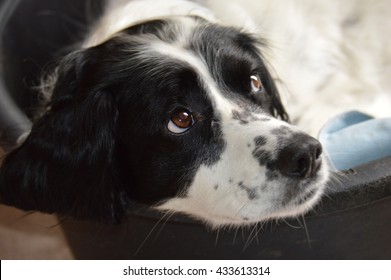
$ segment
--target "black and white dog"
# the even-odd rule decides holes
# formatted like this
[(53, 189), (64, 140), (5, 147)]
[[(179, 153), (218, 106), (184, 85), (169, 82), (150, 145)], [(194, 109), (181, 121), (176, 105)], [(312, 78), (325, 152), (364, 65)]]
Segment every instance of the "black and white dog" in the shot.
[[(185, 213), (213, 226), (228, 225), (241, 225), (277, 218), (296, 216), (307, 212), (321, 197), (329, 176), (328, 166), (322, 160), (322, 147), (318, 141), (290, 124), (277, 88), (281, 82), (271, 69), (282, 67), (273, 63), (272, 46), (265, 40), (258, 37), (262, 32), (254, 33), (254, 24), (235, 5), (236, 21), (249, 29), (229, 27), (216, 20), (210, 11), (194, 2), (180, 1), (121, 0), (109, 2), (105, 14), (93, 28), (82, 48), (66, 56), (46, 83), (43, 90), (48, 99), (45, 112), (38, 118), (26, 140), (5, 158), (0, 175), (0, 194), (2, 202), (25, 209), (59, 213), (82, 219), (119, 221), (134, 201), (145, 203), (159, 210)], [(269, 5), (270, 11), (265, 11), (264, 18), (273, 17), (271, 3), (263, 4), (253, 1), (264, 8)], [(226, 8), (225, 15), (229, 17), (228, 4), (215, 8), (217, 14)], [(326, 86), (323, 79), (314, 84)], [(298, 72), (306, 71), (304, 63)], [(314, 79), (305, 81), (312, 85)]]

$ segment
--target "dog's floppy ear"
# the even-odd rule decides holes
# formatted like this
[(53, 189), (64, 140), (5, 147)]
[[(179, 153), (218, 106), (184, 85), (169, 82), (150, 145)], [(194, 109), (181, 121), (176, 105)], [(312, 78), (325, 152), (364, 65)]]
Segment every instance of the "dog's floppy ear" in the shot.
[(58, 67), (58, 77), (53, 87), (52, 100), (46, 113), (36, 121), (29, 136), (22, 145), (7, 155), (3, 162), (0, 172), (0, 198), (2, 203), (15, 206), (27, 210), (36, 210), (51, 213), (58, 213), (82, 219), (90, 219), (112, 221), (117, 221), (123, 214), (127, 207), (127, 201), (118, 172), (117, 163), (117, 148), (116, 133), (118, 117), (118, 110), (114, 96), (105, 91), (104, 85), (99, 83), (94, 64), (97, 58), (92, 50), (83, 50), (68, 56)]

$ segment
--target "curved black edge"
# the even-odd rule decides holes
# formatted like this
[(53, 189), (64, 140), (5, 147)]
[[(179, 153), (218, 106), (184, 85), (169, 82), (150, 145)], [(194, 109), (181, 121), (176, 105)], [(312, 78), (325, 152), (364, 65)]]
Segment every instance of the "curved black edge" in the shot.
[(90, 27), (104, 10), (107, 0), (72, 0), (67, 1), (59, 0), (43, 0), (39, 1), (21, 0), (0, 0), (0, 139), (0, 147), (6, 150), (10, 150), (19, 144), (17, 140), (22, 140), (24, 135), (29, 132), (31, 125), (29, 118), (33, 118), (40, 105), (40, 95), (38, 91), (31, 89), (38, 84), (42, 74), (54, 66), (59, 59), (80, 45), (82, 40), (89, 31)]
[[(391, 198), (391, 156), (364, 164), (345, 171), (340, 171), (332, 173), (330, 182), (322, 199), (315, 209), (306, 214), (307, 218), (334, 214), (337, 212), (345, 211), (374, 203), (380, 200)], [(140, 203), (134, 202), (127, 215), (132, 218), (139, 218), (157, 220), (163, 218), (164, 213), (160, 211), (152, 209), (148, 206)], [(175, 214), (170, 217), (169, 223), (199, 224), (200, 222), (193, 218), (183, 214)]]
[(354, 208), (370, 204), (376, 201), (391, 197), (391, 157), (386, 157), (381, 159), (369, 162), (345, 171), (336, 172), (332, 174), (332, 178), (329, 186), (322, 201), (311, 215), (322, 215)]
[(140, 217), (130, 217), (123, 223), (119, 225), (105, 225), (97, 223), (76, 221), (68, 219), (60, 223), (72, 251), (76, 259), (215, 259), (353, 259), (391, 259), (391, 224), (387, 222), (391, 217), (391, 197), (366, 206), (329, 215), (289, 220), (243, 227), (225, 227), (215, 230), (200, 223), (172, 223), (170, 216), (157, 220), (150, 220)]
[[(61, 225), (69, 245), (76, 259), (224, 259), (284, 259), (344, 259), (348, 260), (357, 259), (391, 259), (391, 223), (386, 222), (391, 219), (391, 197), (390, 192), (391, 180), (390, 171), (376, 169), (390, 165), (391, 157), (367, 164), (374, 167), (376, 171), (364, 165), (343, 173), (345, 178), (329, 186), (329, 191), (315, 210), (303, 217), (240, 227), (223, 227), (216, 230), (200, 222), (179, 214), (165, 216), (160, 212), (151, 210), (145, 205), (136, 205), (123, 222), (115, 225), (73, 220), (61, 217)], [(365, 176), (364, 182), (356, 187), (355, 182)], [(370, 189), (369, 198), (366, 188)], [(365, 177), (368, 171), (371, 177)]]
[[(20, 141), (22, 136), (26, 134), (30, 131), (32, 124), (28, 117), (24, 113), (15, 103), (11, 98), (4, 84), (3, 78), (4, 76), (4, 70), (2, 64), (0, 64), (0, 135), (0, 144), (5, 150), (9, 150), (18, 145), (18, 141)], [(0, 2), (0, 33), (2, 37), (4, 28), (13, 12), (19, 4), (20, 0), (10, 0), (6, 1)], [(3, 52), (2, 40), (0, 40), (0, 54), (4, 53)]]
[(3, 81), (0, 80), (0, 140), (0, 145), (6, 150), (10, 150), (19, 144), (22, 139), (24, 135), (28, 134), (31, 129), (32, 123), (24, 113), (18, 108), (14, 102), (10, 97), (3, 85)]

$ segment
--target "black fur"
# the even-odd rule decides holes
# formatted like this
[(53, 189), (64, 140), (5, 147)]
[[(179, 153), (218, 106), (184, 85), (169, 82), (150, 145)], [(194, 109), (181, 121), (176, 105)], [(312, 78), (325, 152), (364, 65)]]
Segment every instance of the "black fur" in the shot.
[[(1, 202), (27, 210), (37, 210), (52, 213), (54, 212), (79, 218), (109, 221), (119, 221), (133, 201), (154, 204), (175, 196), (186, 196), (186, 187), (190, 185), (200, 164), (212, 165), (218, 160), (225, 146), (220, 127), (219, 118), (196, 72), (186, 63), (156, 54), (148, 54), (147, 59), (140, 55), (142, 44), (136, 39), (144, 34), (154, 34), (157, 40), (171, 41), (176, 34), (171, 30), (169, 21), (154, 21), (125, 30), (118, 36), (96, 47), (77, 51), (67, 56), (58, 67), (58, 77), (53, 90), (52, 99), (45, 114), (36, 121), (30, 135), (22, 145), (7, 155), (0, 170), (0, 192)], [(233, 29), (218, 27), (199, 22), (205, 25), (195, 33), (188, 47), (205, 59), (214, 78), (229, 96), (240, 102), (244, 100), (251, 106), (260, 106), (272, 115), (287, 119), (272, 79), (255, 47), (256, 41), (250, 36)], [(174, 135), (167, 130), (170, 114), (178, 108), (185, 108), (196, 114), (196, 124), (181, 136)], [(268, 94), (260, 97), (249, 96), (248, 81), (250, 74), (255, 71), (260, 74)]]
[[(233, 28), (229, 28), (216, 25), (210, 25), (199, 28), (199, 35), (195, 37), (192, 43), (191, 48), (202, 56), (208, 64), (210, 71), (215, 79), (224, 90), (223, 92), (231, 97), (243, 102), (244, 101), (251, 105), (256, 104), (261, 107), (265, 112), (289, 122), (289, 118), (281, 102), (278, 91), (272, 78), (267, 68), (261, 53), (259, 51), (259, 47), (266, 47), (266, 42), (255, 38), (250, 34), (245, 33)], [(249, 80), (249, 76), (257, 74), (261, 77), (265, 90), (265, 94), (252, 94)]]

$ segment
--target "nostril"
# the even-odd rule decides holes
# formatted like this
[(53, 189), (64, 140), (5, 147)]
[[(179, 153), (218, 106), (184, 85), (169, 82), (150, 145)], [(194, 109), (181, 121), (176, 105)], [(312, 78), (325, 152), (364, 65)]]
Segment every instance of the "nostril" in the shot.
[(300, 178), (305, 177), (310, 173), (312, 159), (310, 153), (305, 148), (298, 149), (294, 147), (290, 146), (282, 150), (279, 156), (277, 163), (277, 167), (280, 172), (284, 175), (290, 177), (296, 177)]
[(296, 170), (293, 171), (292, 174), (296, 174), (302, 177), (305, 176), (309, 169), (309, 160), (307, 158), (303, 157), (302, 157), (298, 159), (296, 165)]
[(315, 158), (317, 161), (320, 157), (322, 153), (322, 146), (319, 144), (315, 151)]
[(321, 164), (320, 158), (322, 153), (322, 148), (320, 143), (315, 139), (307, 135), (300, 135), (295, 138), (295, 141), (281, 150), (278, 157), (277, 162), (277, 169), (284, 175), (289, 177), (304, 178), (308, 178), (315, 175), (319, 169)]

